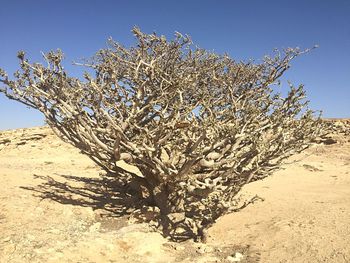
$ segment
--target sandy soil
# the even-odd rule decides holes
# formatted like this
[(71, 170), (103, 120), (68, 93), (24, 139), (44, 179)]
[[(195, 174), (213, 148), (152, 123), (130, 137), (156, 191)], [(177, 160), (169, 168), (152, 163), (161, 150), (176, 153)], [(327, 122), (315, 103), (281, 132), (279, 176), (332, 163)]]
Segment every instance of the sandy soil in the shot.
[(85, 156), (69, 145), (61, 141), (46, 127), (14, 130), (0, 132), (0, 263), (47, 262), (226, 262), (350, 262), (350, 137), (345, 135), (336, 137), (337, 143), (329, 145), (316, 144), (303, 154), (293, 157), (283, 170), (264, 180), (247, 185), (242, 193), (245, 198), (250, 198), (257, 194), (264, 199), (249, 206), (241, 211), (223, 216), (209, 231), (209, 238), (207, 244), (200, 244), (189, 241), (181, 243), (170, 242), (159, 234), (151, 231), (145, 224), (137, 224), (125, 213), (121, 212), (117, 204), (119, 196), (110, 191), (109, 182), (99, 177), (99, 169)]

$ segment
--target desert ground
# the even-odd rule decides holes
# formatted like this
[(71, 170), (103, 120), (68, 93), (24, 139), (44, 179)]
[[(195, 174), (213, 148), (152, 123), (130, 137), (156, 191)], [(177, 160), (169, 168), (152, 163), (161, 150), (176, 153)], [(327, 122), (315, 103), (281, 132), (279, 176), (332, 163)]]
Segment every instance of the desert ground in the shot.
[(248, 184), (241, 193), (241, 200), (247, 200), (258, 194), (261, 199), (241, 210), (221, 217), (209, 230), (209, 237), (205, 244), (188, 241), (180, 243), (171, 242), (152, 230), (144, 223), (138, 223), (134, 217), (126, 212), (118, 213), (118, 196), (114, 195), (109, 182), (99, 176), (99, 170), (90, 159), (68, 144), (63, 142), (54, 135), (48, 127), (39, 127), (4, 131), (0, 132), (0, 263), (50, 262), (59, 262), (201, 262), (320, 262), (335, 263), (350, 262), (350, 120), (336, 121), (336, 128), (329, 139), (316, 142), (306, 151), (289, 159), (282, 169), (266, 179)]

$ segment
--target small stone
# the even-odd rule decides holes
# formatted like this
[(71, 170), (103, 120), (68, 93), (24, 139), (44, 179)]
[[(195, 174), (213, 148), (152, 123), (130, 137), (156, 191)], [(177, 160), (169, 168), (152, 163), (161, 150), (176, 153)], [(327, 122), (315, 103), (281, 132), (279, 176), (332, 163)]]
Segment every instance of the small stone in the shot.
[(339, 127), (345, 127), (345, 123), (344, 123), (340, 121), (336, 121), (334, 124), (334, 126)]
[(244, 256), (240, 253), (238, 252), (237, 252), (233, 255), (235, 256), (227, 256), (229, 257), (225, 258), (231, 262), (238, 262), (242, 260)]
[(185, 247), (181, 246), (175, 246), (175, 250), (180, 251), (186, 250), (185, 249)]
[(337, 142), (337, 140), (333, 138), (327, 138), (323, 140), (322, 143), (326, 145), (336, 144)]
[(11, 238), (9, 237), (7, 237), (1, 240), (4, 242), (7, 242), (11, 241)]
[(187, 230), (182, 227), (178, 227), (175, 229), (175, 233), (178, 235), (181, 235), (187, 232)]
[(99, 222), (98, 222), (94, 224), (89, 227), (89, 232), (97, 232), (100, 228), (101, 227), (101, 223)]
[(185, 220), (185, 213), (172, 213), (168, 215), (169, 219), (174, 223), (177, 223), (182, 221)]
[(198, 246), (196, 251), (198, 252), (196, 253), (202, 254), (206, 253), (210, 253), (214, 251), (214, 248), (203, 244), (202, 244)]
[(51, 229), (47, 232), (54, 234), (60, 234), (60, 230), (58, 229)]
[(127, 153), (121, 153), (120, 155), (120, 159), (125, 161), (126, 162), (132, 161), (133, 158), (131, 154)]
[(195, 251), (200, 254), (204, 254), (205, 253), (205, 249), (202, 247), (200, 247)]
[(216, 152), (212, 152), (208, 154), (207, 157), (209, 160), (216, 160), (222, 155), (220, 153)]

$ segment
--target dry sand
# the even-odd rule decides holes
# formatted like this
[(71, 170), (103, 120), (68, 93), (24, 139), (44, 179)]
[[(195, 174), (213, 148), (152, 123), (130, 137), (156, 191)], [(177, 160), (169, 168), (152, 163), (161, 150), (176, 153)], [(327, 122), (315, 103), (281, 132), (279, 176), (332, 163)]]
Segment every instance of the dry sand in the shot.
[(316, 144), (306, 152), (290, 159), (283, 169), (266, 179), (247, 185), (242, 193), (245, 198), (249, 198), (257, 194), (265, 200), (257, 202), (238, 212), (226, 215), (219, 219), (209, 231), (209, 238), (207, 244), (200, 244), (189, 241), (181, 243), (170, 242), (157, 233), (153, 232), (144, 224), (136, 224), (126, 215), (117, 215), (116, 196), (110, 193), (107, 184), (99, 176), (99, 169), (85, 156), (69, 145), (61, 141), (46, 127), (0, 131), (0, 262), (22, 263), (29, 262), (204, 262), (271, 262), (350, 262), (350, 136), (343, 135), (337, 137), (337, 143), (329, 145)]

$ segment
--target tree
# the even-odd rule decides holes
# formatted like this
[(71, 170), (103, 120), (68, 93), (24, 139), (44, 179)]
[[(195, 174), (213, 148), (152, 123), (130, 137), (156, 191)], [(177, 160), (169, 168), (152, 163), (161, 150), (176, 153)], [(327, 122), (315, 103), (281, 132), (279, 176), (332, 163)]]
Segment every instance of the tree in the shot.
[(319, 118), (314, 118), (314, 112), (308, 109), (303, 86), (295, 87), (291, 85), (287, 96), (282, 97), (275, 89), (282, 74), (289, 68), (291, 59), (310, 50), (286, 49), (272, 57), (266, 56), (261, 63), (235, 61), (227, 55), (219, 55), (193, 46), (189, 37), (176, 33), (174, 40), (169, 41), (163, 36), (143, 34), (137, 27), (132, 30), (137, 40), (137, 46), (127, 48), (111, 40), (108, 48), (99, 50), (94, 57), (79, 64), (93, 70), (95, 75), (85, 73), (83, 79), (70, 77), (62, 66), (63, 55), (60, 50), (43, 54), (47, 65), (28, 62), (23, 51), (18, 53), (21, 70), (15, 73), (12, 81), (2, 69), (0, 81), (6, 85), (0, 90), (9, 98), (41, 111), (45, 116), (47, 122), (59, 137), (77, 147), (117, 181), (141, 200), (144, 205), (159, 208), (157, 219), (164, 234), (178, 240), (203, 236), (203, 231), (222, 215), (230, 211), (239, 191), (247, 183), (264, 178), (280, 167), (284, 159), (309, 147), (310, 141), (318, 135), (321, 129)]

